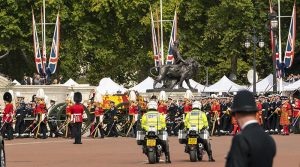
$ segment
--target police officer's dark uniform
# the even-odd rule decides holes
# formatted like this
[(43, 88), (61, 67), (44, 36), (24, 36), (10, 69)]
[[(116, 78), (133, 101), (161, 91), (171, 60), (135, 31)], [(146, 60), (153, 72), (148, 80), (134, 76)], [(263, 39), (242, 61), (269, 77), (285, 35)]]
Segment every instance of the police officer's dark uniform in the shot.
[(27, 111), (26, 104), (25, 105), (24, 101), (21, 101), (19, 106), (16, 111), (16, 117), (15, 132), (17, 135), (17, 137), (22, 137), (25, 129), (25, 124), (24, 119), (26, 115)]
[(118, 112), (116, 108), (115, 109), (115, 104), (112, 100), (110, 103), (111, 106), (108, 112), (108, 118), (109, 122), (107, 126), (107, 136), (110, 137), (118, 137), (118, 133), (116, 127), (116, 122), (118, 121), (117, 118), (117, 114)]
[(243, 90), (238, 92), (234, 99), (233, 104), (231, 108), (242, 128), (241, 133), (237, 135), (233, 138), (231, 147), (230, 151), (227, 156), (226, 167), (271, 167), (273, 163), (273, 159), (275, 155), (276, 151), (276, 146), (274, 140), (267, 134), (264, 131), (255, 119), (255, 115), (258, 109), (257, 109), (254, 97), (250, 91)]

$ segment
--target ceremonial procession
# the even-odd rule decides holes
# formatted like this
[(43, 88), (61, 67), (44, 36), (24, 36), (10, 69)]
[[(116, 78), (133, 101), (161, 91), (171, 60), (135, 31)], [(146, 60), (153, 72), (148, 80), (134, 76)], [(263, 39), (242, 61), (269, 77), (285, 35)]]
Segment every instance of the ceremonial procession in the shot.
[(65, 1), (51, 0), (15, 1), (5, 1), (0, 2), (0, 84), (0, 167), (52, 167), (145, 166), (170, 165), (174, 166), (235, 167), (264, 167), (299, 166), (300, 144), (300, 67), (298, 29), (296, 22), (300, 15), (295, 6), (300, 6), (300, 1), (267, 0), (259, 1), (246, 0), (198, 1), (174, 0), (149, 0), (119, 1), (115, 0)]

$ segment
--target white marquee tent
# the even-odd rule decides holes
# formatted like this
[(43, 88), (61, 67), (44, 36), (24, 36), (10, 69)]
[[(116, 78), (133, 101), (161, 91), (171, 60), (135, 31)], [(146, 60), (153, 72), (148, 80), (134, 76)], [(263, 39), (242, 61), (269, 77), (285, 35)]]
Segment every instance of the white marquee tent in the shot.
[[(256, 84), (256, 91), (259, 92), (268, 92), (273, 91), (273, 74), (269, 74), (269, 75), (257, 83)], [(283, 87), (285, 87), (289, 84), (287, 82), (283, 82)], [(252, 91), (253, 91), (253, 86), (251, 86), (249, 90)], [(279, 87), (279, 82), (277, 81), (278, 89)]]
[(124, 93), (127, 89), (111, 80), (111, 78), (104, 78), (100, 80), (99, 84), (100, 85), (96, 88), (98, 92), (102, 94), (114, 94), (118, 92)]
[[(134, 90), (141, 93), (145, 93), (147, 89), (153, 89), (154, 79), (150, 77), (147, 77), (146, 79), (135, 86), (131, 88), (130, 89), (130, 90)], [(156, 85), (159, 87), (161, 87), (161, 84), (159, 83)]]
[(244, 89), (246, 88), (235, 83), (230, 80), (225, 76), (223, 76), (219, 81), (205, 89), (204, 92), (237, 92), (239, 90)]
[(284, 86), (284, 91), (294, 91), (300, 88), (300, 80), (297, 81), (288, 85)]
[[(197, 92), (202, 92), (204, 90), (205, 86), (197, 82), (192, 79), (188, 80), (190, 81), (190, 85), (191, 85), (193, 89), (197, 89), (199, 91)], [(187, 89), (188, 89), (188, 87), (185, 81), (183, 83), (183, 87)]]
[(62, 85), (66, 86), (78, 86), (79, 84), (72, 79), (70, 77), (70, 79)]

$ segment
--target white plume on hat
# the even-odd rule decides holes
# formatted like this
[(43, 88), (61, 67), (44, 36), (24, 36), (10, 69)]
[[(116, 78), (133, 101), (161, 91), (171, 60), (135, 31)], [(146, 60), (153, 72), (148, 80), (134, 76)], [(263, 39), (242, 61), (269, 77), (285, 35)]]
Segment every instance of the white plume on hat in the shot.
[(216, 94), (212, 94), (211, 97), (213, 98), (217, 98), (217, 95)]
[(158, 100), (161, 100), (166, 101), (167, 99), (166, 92), (165, 91), (161, 91), (159, 95)]
[(137, 100), (136, 93), (134, 91), (130, 91), (129, 96), (129, 100), (132, 101), (136, 101)]
[(189, 100), (193, 98), (194, 97), (191, 91), (192, 90), (187, 90), (184, 96), (184, 98), (189, 99)]
[(38, 89), (36, 96), (38, 98), (44, 99), (45, 98), (45, 94), (43, 89)]
[(101, 94), (97, 89), (95, 95), (94, 100), (95, 102), (102, 103), (103, 101), (103, 99)]
[(73, 102), (75, 101), (73, 101), (74, 93), (73, 91), (69, 93), (66, 99), (67, 100)]
[(17, 97), (22, 97), (20, 92), (16, 92), (16, 97), (19, 98)]

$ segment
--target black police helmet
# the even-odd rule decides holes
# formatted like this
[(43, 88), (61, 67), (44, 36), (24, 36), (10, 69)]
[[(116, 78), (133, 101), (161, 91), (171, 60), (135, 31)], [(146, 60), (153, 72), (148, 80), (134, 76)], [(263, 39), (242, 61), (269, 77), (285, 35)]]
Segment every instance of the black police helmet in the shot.
[(74, 99), (73, 97), (74, 101), (74, 102), (79, 103), (82, 101), (82, 94), (79, 92), (75, 92), (74, 95)]
[(11, 93), (7, 92), (5, 92), (3, 96), (3, 100), (10, 103), (12, 101), (12, 97)]
[(246, 90), (240, 90), (242, 91), (238, 91), (236, 95), (234, 96), (233, 103), (231, 109), (233, 114), (238, 113), (254, 113), (258, 111), (257, 105), (256, 104), (255, 99), (253, 95), (250, 91)]

